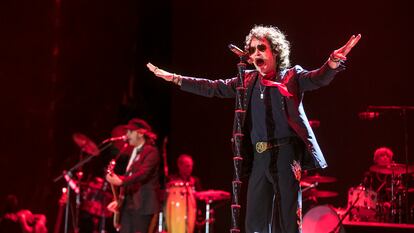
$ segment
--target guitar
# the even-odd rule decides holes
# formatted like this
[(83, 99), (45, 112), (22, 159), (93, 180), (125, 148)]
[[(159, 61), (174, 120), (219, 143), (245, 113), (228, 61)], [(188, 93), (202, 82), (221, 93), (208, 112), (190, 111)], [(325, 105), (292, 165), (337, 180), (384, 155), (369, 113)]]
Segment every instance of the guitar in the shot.
[[(113, 225), (115, 229), (117, 229), (118, 232), (121, 226), (120, 221), (121, 216), (119, 211), (123, 203), (124, 199), (124, 189), (121, 187), (115, 187), (114, 185), (110, 184), (112, 192), (114, 199), (117, 203), (116, 211), (114, 212), (113, 221)], [(110, 162), (107, 169), (107, 174), (112, 175), (110, 174), (114, 174), (114, 169), (116, 165), (116, 163), (115, 159), (114, 159), (110, 161)]]

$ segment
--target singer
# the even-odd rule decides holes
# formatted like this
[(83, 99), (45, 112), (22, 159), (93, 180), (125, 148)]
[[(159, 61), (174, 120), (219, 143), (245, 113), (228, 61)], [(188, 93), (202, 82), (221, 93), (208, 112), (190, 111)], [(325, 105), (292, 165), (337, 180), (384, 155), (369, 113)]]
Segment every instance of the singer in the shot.
[(112, 185), (122, 187), (118, 201), (111, 202), (108, 206), (109, 210), (120, 213), (120, 233), (126, 233), (147, 232), (151, 221), (155, 214), (159, 211), (160, 205), (158, 197), (159, 187), (159, 170), (160, 157), (157, 149), (154, 145), (157, 136), (153, 133), (149, 124), (142, 119), (134, 118), (128, 124), (124, 126), (127, 130), (127, 139), (129, 144), (134, 148), (130, 158), (124, 175), (108, 174), (105, 179)]
[[(336, 74), (344, 69), (343, 64), (347, 55), (360, 39), (362, 35), (352, 36), (344, 46), (332, 52), (325, 63), (318, 69), (309, 71), (297, 65), (290, 68), (290, 44), (286, 39), (284, 33), (274, 26), (255, 26), (245, 38), (245, 51), (248, 55), (248, 62), (254, 65), (255, 70), (247, 71), (244, 78), (247, 90), (247, 114), (243, 127), (244, 133), (243, 150), (244, 158), (243, 163), (245, 175), (249, 175), (246, 214), (245, 231), (249, 233), (259, 232), (264, 233), (276, 232), (291, 233), (301, 232), (301, 224), (302, 216), (301, 212), (300, 177), (302, 169), (325, 168), (327, 164), (307, 119), (302, 103), (304, 91), (314, 90), (327, 85), (333, 80)], [(208, 97), (235, 98), (237, 78), (222, 80), (211, 80), (184, 76), (171, 73), (148, 63), (147, 66), (156, 76), (180, 86), (181, 90)]]

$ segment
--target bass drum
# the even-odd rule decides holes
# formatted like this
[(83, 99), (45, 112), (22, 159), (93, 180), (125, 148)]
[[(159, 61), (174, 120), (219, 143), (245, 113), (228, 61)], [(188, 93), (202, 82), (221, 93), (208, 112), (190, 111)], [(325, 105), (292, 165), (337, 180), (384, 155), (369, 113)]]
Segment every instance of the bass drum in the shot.
[(348, 192), (348, 209), (354, 204), (354, 208), (352, 208), (350, 215), (350, 219), (353, 221), (377, 221), (377, 193), (370, 189), (364, 187), (360, 185), (360, 186), (350, 188)]
[[(322, 205), (314, 207), (307, 212), (304, 216), (303, 220), (302, 231), (304, 233), (328, 233), (332, 232), (339, 225), (340, 219), (338, 215), (334, 209), (328, 205)], [(338, 227), (339, 231), (334, 231), (341, 233), (346, 233), (342, 226)]]
[(166, 203), (166, 209), (165, 214), (167, 226), (168, 233), (193, 233), (194, 231), (196, 216), (196, 201), (194, 196), (193, 187), (186, 183), (180, 182), (176, 182), (167, 184), (167, 191), (168, 195)]

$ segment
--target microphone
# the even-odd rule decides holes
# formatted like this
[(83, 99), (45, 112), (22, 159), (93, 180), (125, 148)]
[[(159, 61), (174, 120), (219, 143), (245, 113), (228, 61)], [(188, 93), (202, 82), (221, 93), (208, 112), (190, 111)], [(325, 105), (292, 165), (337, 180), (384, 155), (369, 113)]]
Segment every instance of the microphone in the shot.
[(229, 44), (228, 47), (233, 53), (240, 57), (247, 57), (247, 53), (236, 46), (232, 44)]
[(361, 120), (371, 120), (375, 119), (379, 117), (379, 112), (371, 112), (367, 111), (365, 112), (360, 112), (358, 115)]
[(127, 135), (121, 135), (123, 136), (113, 137), (109, 138), (104, 140), (101, 144), (104, 144), (108, 142), (119, 141), (126, 141), (127, 139)]
[(79, 188), (74, 180), (65, 172), (64, 174), (64, 178), (68, 183), (71, 189), (72, 188), (75, 192), (77, 194), (79, 194)]

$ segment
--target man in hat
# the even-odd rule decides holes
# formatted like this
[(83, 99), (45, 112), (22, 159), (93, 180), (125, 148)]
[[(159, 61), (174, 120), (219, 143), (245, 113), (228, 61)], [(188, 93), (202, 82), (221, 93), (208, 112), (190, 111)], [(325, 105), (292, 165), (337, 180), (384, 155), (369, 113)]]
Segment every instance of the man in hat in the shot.
[(117, 201), (111, 203), (107, 206), (111, 211), (120, 213), (120, 226), (115, 226), (120, 228), (120, 233), (147, 233), (151, 221), (155, 214), (159, 212), (160, 206), (158, 197), (159, 183), (159, 167), (160, 159), (158, 149), (154, 146), (156, 137), (148, 123), (141, 119), (134, 118), (125, 125), (127, 132), (126, 136), (129, 143), (133, 148), (124, 176), (111, 173), (106, 176), (106, 180), (112, 185), (121, 187), (120, 196)]

